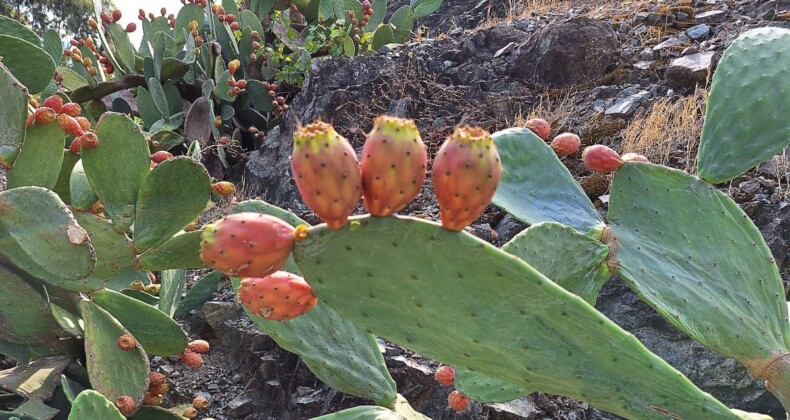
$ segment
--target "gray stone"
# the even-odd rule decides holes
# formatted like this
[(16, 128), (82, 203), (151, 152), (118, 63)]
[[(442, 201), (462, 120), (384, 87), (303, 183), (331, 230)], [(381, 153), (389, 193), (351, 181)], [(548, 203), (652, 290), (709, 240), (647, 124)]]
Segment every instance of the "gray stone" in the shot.
[(659, 51), (663, 49), (681, 46), (685, 45), (685, 42), (681, 39), (677, 37), (672, 37), (654, 46), (653, 50)]
[(253, 400), (250, 398), (244, 396), (240, 396), (228, 402), (228, 406), (229, 413), (237, 418), (241, 418), (253, 412), (254, 407)]
[(709, 73), (712, 69), (713, 59), (716, 53), (710, 50), (709, 52), (699, 53), (674, 59), (665, 72), (665, 80), (668, 85), (678, 87), (692, 87), (698, 84), (705, 84)]
[(648, 91), (641, 91), (635, 94), (619, 100), (605, 111), (605, 115), (617, 117), (630, 117), (639, 107), (645, 101), (649, 98), (650, 94)]
[(726, 18), (726, 11), (720, 10), (713, 10), (701, 13), (700, 13), (695, 16), (695, 21), (699, 23), (711, 24), (714, 23), (719, 23), (723, 22)]
[(685, 31), (688, 37), (694, 40), (700, 40), (706, 38), (710, 35), (711, 29), (710, 25), (704, 24), (700, 24), (690, 28)]
[(633, 64), (634, 67), (641, 70), (648, 70), (653, 63), (655, 63), (655, 61), (651, 60), (643, 60), (645, 61), (640, 61)]
[(640, 58), (644, 60), (652, 60), (656, 58), (657, 56), (656, 52), (652, 47), (648, 47), (646, 48), (640, 52)]

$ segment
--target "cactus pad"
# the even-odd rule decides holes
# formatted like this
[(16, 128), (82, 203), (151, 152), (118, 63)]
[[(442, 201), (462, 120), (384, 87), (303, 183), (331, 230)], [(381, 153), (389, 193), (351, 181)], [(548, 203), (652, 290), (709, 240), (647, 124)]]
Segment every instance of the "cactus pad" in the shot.
[[(69, 195), (72, 207), (77, 210), (83, 211), (87, 209), (98, 200), (98, 198), (93, 190), (87, 177), (81, 160), (78, 160), (72, 168), (69, 180)], [(68, 156), (74, 156), (69, 153)]]
[(455, 376), (455, 388), (464, 395), (475, 401), (482, 403), (500, 403), (512, 401), (529, 395), (532, 391), (519, 386), (513, 385), (475, 373), (465, 369), (456, 369)]
[(605, 224), (582, 189), (559, 159), (554, 151), (547, 144), (528, 129), (524, 128), (513, 128), (494, 133), (493, 137), (501, 158), (504, 172), (493, 200), (494, 204), (502, 208), (520, 221), (530, 224), (546, 221), (561, 223), (587, 234), (600, 232)]
[(200, 258), (200, 238), (202, 231), (194, 231), (190, 232), (185, 232), (174, 236), (159, 246), (149, 249), (138, 256), (138, 265), (142, 268), (147, 270), (156, 271), (181, 268), (203, 268), (205, 265)]
[(14, 151), (14, 159), (23, 142), (25, 136), (27, 112), (27, 89), (14, 76), (6, 66), (0, 61), (0, 101), (3, 105), (0, 109), (0, 163), (9, 166), (13, 163), (13, 159), (3, 159), (4, 156)]
[(124, 233), (116, 231), (110, 221), (86, 212), (75, 212), (75, 217), (80, 225), (87, 231), (92, 244), (96, 250), (97, 261), (95, 270), (90, 277), (95, 278), (96, 282), (104, 285), (126, 268), (135, 265), (135, 253), (131, 243)]
[(0, 57), (3, 57), (2, 63), (12, 72), (17, 79), (29, 89), (30, 93), (35, 94), (41, 92), (49, 83), (52, 79), (55, 69), (55, 63), (48, 53), (38, 46), (17, 37), (6, 35), (0, 35)]
[(68, 418), (70, 420), (100, 419), (105, 420), (124, 420), (125, 418), (115, 406), (113, 402), (104, 397), (101, 393), (93, 390), (84, 390), (77, 395), (72, 405), (71, 411)]
[(63, 143), (64, 134), (59, 125), (54, 123), (34, 125), (27, 130), (23, 146), (14, 164), (14, 168), (7, 172), (9, 189), (24, 186), (38, 186), (50, 189), (54, 188), (59, 176), (64, 154)]
[(0, 339), (23, 344), (54, 343), (57, 339), (58, 326), (50, 311), (46, 299), (34, 287), (30, 285), (14, 272), (0, 265), (0, 282), (3, 286), (3, 291), (0, 295)]

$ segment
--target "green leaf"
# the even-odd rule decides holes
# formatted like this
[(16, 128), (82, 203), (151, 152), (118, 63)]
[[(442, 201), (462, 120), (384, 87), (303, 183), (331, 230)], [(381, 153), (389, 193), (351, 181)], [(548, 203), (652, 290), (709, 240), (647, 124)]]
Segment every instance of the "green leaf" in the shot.
[(343, 44), (344, 54), (349, 57), (354, 57), (356, 54), (356, 46), (353, 40), (350, 36), (345, 36), (343, 42)]
[(176, 270), (166, 270), (161, 272), (161, 284), (159, 309), (172, 318), (181, 300), (186, 281), (186, 272), (182, 269)]
[(86, 212), (76, 212), (75, 216), (80, 225), (88, 232), (91, 242), (95, 249), (97, 258), (96, 268), (89, 278), (94, 279), (97, 284), (105, 285), (123, 270), (134, 265), (136, 256), (133, 245), (124, 232), (117, 231), (111, 221)]
[(264, 113), (273, 111), (272, 99), (268, 94), (268, 90), (264, 88), (261, 81), (255, 80), (248, 80), (247, 91), (249, 95), (250, 101), (255, 109)]
[(135, 420), (186, 420), (186, 418), (161, 407), (155, 406), (141, 406), (139, 410), (134, 415), (128, 418)]
[(53, 317), (61, 328), (76, 338), (81, 338), (84, 333), (84, 324), (82, 320), (75, 315), (60, 306), (50, 302), (50, 309)]
[(406, 31), (412, 31), (414, 22), (414, 16), (412, 10), (408, 5), (404, 5), (394, 12), (389, 21), (389, 23), (393, 25), (398, 29)]
[(142, 87), (137, 88), (137, 100), (138, 110), (143, 121), (144, 127), (148, 128), (152, 126), (161, 116), (150, 92)]
[(425, 17), (433, 13), (440, 8), (444, 0), (411, 0), (411, 5), (414, 17), (418, 19)]
[(53, 190), (59, 177), (64, 153), (63, 147), (65, 136), (57, 122), (52, 122), (48, 124), (36, 124), (28, 129), (23, 145), (12, 169), (7, 172), (7, 182), (8, 188), (15, 188), (23, 186), (38, 186)]
[(375, 51), (382, 47), (386, 45), (394, 42), (394, 35), (391, 24), (384, 24), (377, 29), (374, 33), (372, 41), (372, 46)]
[(197, 308), (211, 298), (215, 291), (217, 286), (222, 279), (222, 273), (217, 271), (213, 271), (203, 277), (195, 283), (178, 306), (173, 316), (176, 320), (186, 316), (192, 310)]

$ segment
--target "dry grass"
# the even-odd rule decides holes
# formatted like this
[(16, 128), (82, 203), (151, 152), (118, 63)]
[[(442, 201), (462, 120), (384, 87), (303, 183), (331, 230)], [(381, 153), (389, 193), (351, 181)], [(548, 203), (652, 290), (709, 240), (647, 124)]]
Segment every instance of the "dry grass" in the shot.
[(679, 157), (677, 153), (684, 153), (685, 163), (681, 168), (691, 173), (695, 173), (696, 153), (704, 116), (707, 97), (707, 91), (699, 88), (694, 94), (676, 101), (671, 98), (663, 98), (656, 101), (650, 109), (637, 115), (622, 134), (623, 142), (622, 149), (623, 153), (632, 152), (643, 154), (653, 162), (669, 166), (671, 157)]
[(568, 130), (571, 118), (578, 114), (577, 105), (574, 98), (574, 91), (565, 89), (550, 92), (541, 96), (536, 106), (528, 113), (518, 112), (512, 121), (508, 121), (508, 124), (515, 127), (525, 127), (528, 120), (534, 118), (540, 118), (544, 119), (550, 123), (552, 129), (552, 133), (557, 133)]

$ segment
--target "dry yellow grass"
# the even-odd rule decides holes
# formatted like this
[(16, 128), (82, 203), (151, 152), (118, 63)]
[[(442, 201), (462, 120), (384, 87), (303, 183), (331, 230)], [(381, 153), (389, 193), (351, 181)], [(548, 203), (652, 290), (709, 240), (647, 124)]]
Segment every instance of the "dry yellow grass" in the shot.
[(643, 154), (649, 158), (652, 162), (667, 165), (673, 152), (680, 151), (685, 154), (685, 165), (681, 168), (691, 173), (695, 173), (696, 153), (704, 116), (707, 97), (707, 91), (699, 88), (695, 93), (679, 100), (664, 98), (657, 100), (650, 109), (636, 116), (624, 131), (623, 136), (622, 153), (633, 152)]
[(574, 92), (570, 90), (555, 91), (541, 96), (539, 102), (532, 110), (527, 113), (519, 112), (515, 117), (513, 121), (508, 121), (508, 124), (515, 127), (525, 127), (528, 120), (534, 118), (541, 118), (549, 122), (552, 129), (552, 133), (557, 133), (561, 130), (567, 130), (569, 119), (578, 113), (574, 98)]

